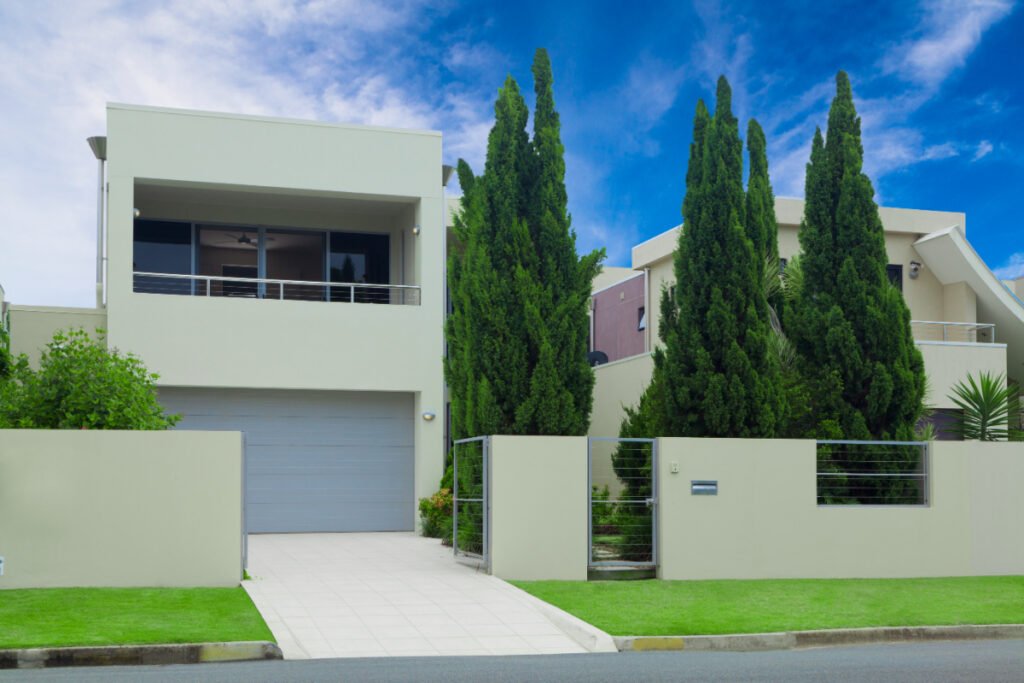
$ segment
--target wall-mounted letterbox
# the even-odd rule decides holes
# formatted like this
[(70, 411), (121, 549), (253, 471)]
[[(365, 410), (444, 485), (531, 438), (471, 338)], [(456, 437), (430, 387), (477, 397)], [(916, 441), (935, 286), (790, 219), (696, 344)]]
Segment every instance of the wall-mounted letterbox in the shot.
[(717, 480), (691, 480), (691, 495), (717, 495), (718, 491), (718, 484)]

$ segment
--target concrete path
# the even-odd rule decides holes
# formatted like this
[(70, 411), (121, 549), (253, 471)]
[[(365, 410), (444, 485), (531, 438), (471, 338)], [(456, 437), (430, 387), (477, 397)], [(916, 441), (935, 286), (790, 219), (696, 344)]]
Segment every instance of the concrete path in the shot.
[(396, 656), (583, 653), (583, 649), (539, 611), (528, 597), (501, 580), (455, 562), (450, 548), (442, 547), (436, 539), (426, 539), (410, 533), (357, 533), (349, 534), (289, 534), (249, 536), (249, 573), (254, 580), (242, 582), (276, 637), (286, 659)]

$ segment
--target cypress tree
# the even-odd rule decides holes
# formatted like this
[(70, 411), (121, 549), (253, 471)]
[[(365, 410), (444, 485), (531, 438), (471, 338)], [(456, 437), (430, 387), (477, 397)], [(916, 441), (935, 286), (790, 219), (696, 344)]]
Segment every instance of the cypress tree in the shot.
[[(774, 196), (769, 177), (765, 135), (760, 125), (754, 118), (748, 123), (747, 140), (749, 175), (746, 203), (748, 235), (752, 243), (755, 254), (759, 256), (757, 264), (759, 276), (765, 280), (766, 292), (769, 304), (776, 313), (781, 312), (782, 302), (782, 292), (779, 282), (778, 230), (774, 207)], [(770, 282), (768, 278), (775, 278), (776, 282)]]
[(495, 123), (490, 133), (484, 173), (477, 178), (463, 160), (457, 167), (463, 192), (462, 209), (454, 218), (455, 243), (449, 257), (449, 289), (453, 310), (445, 326), (449, 352), (444, 364), (451, 397), (452, 433), (454, 438), (491, 434), (584, 434), (589, 426), (594, 376), (587, 361), (589, 288), (604, 252), (598, 251), (578, 258), (567, 205), (564, 156), (559, 117), (554, 105), (551, 66), (546, 50), (537, 50), (533, 68), (537, 100), (532, 141), (526, 131), (528, 112), (515, 80), (508, 76), (495, 104)]
[(478, 179), (462, 159), (457, 168), (463, 194), (462, 209), (454, 217), (455, 244), (449, 257), (449, 293), (453, 310), (446, 323), (448, 354), (444, 362), (451, 395), (451, 432), (454, 438), (496, 433), (514, 433), (514, 414), (529, 392), (530, 381), (527, 348), (523, 341), (522, 273), (528, 269), (532, 252), (530, 234), (523, 216), (527, 200), (522, 191), (522, 180), (530, 162), (530, 146), (525, 130), (528, 112), (516, 82), (509, 76), (500, 90), (495, 106), (495, 123), (489, 135), (485, 171)]
[(536, 101), (533, 119), (532, 170), (524, 180), (528, 198), (527, 215), (535, 256), (530, 282), (525, 284), (533, 293), (524, 299), (532, 372), (529, 396), (516, 412), (517, 433), (581, 435), (587, 432), (592, 404), (594, 376), (587, 358), (589, 334), (588, 308), (592, 280), (599, 273), (603, 250), (594, 251), (580, 258), (576, 251), (576, 237), (567, 208), (564, 150), (560, 135), (560, 118), (554, 106), (552, 69), (547, 51), (541, 48), (536, 51), (533, 66)]
[[(747, 197), (743, 188), (743, 150), (736, 120), (731, 111), (731, 90), (724, 76), (718, 80), (715, 114), (710, 117), (702, 101), (697, 104), (683, 209), (684, 224), (674, 258), (675, 285), (662, 295), (662, 320), (659, 331), (664, 348), (654, 352), (655, 371), (640, 410), (652, 410), (653, 416), (644, 416), (638, 421), (661, 436), (774, 437), (783, 410), (777, 366), (769, 353), (769, 315), (762, 276), (766, 239), (758, 222), (756, 242), (752, 237), (747, 214)], [(636, 414), (623, 426), (623, 432), (636, 429)]]
[(860, 127), (847, 74), (839, 71), (825, 139), (816, 130), (806, 176), (805, 209), (800, 231), (802, 284), (786, 315), (786, 328), (798, 351), (812, 394), (817, 436), (821, 438), (872, 439), (911, 438), (922, 411), (925, 382), (923, 362), (911, 336), (909, 312), (899, 291), (887, 279), (884, 233), (870, 180), (862, 171), (863, 152)]

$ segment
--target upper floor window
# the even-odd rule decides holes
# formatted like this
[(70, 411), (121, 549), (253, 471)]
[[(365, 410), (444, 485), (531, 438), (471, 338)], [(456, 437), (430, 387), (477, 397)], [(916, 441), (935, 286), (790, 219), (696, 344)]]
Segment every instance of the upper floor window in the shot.
[(900, 264), (890, 264), (886, 266), (886, 275), (890, 282), (901, 292), (903, 291), (903, 266)]
[(637, 331), (644, 331), (647, 327), (647, 321), (645, 307), (638, 307), (638, 320)]
[[(187, 223), (137, 219), (134, 224), (133, 267), (134, 272), (188, 275), (192, 274), (192, 232), (191, 225)], [(187, 279), (177, 279), (137, 276), (135, 282), (135, 291), (149, 293), (187, 294), (191, 292), (191, 282)]]

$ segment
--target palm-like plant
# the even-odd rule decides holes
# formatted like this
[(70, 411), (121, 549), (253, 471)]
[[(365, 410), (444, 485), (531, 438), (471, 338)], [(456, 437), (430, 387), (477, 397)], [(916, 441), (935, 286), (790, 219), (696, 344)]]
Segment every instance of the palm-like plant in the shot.
[(953, 427), (954, 432), (966, 440), (993, 441), (1006, 441), (1010, 434), (1009, 417), (1014, 388), (1008, 385), (1003, 374), (995, 375), (988, 372), (981, 372), (976, 381), (974, 376), (969, 374), (965, 380), (957, 383), (953, 388), (953, 393), (949, 397), (961, 411)]

